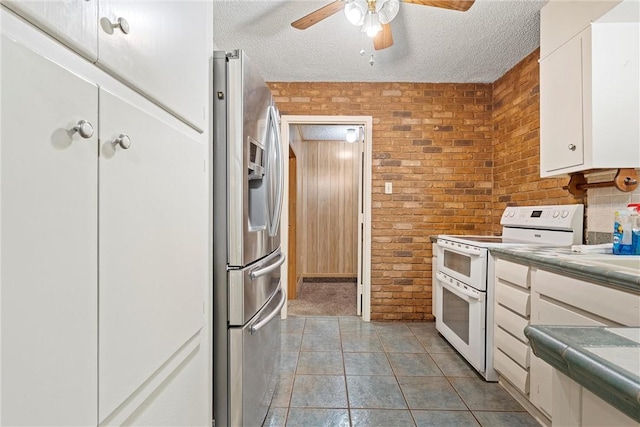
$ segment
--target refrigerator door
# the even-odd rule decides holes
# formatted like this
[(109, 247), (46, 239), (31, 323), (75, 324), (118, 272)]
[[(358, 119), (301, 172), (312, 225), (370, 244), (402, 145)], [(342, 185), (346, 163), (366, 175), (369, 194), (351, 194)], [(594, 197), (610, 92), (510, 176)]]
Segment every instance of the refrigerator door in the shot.
[(243, 269), (233, 270), (228, 271), (229, 285), (229, 326), (241, 326), (250, 320), (274, 294), (278, 288), (280, 281), (280, 267), (286, 259), (285, 254), (278, 250), (265, 258)]
[(228, 264), (232, 266), (245, 266), (271, 253), (280, 246), (280, 241), (276, 215), (281, 208), (282, 184), (282, 152), (280, 144), (278, 119), (273, 106), (271, 92), (260, 75), (242, 51), (237, 51), (227, 55), (226, 110), (227, 136), (227, 158), (224, 164), (215, 163), (214, 167), (225, 167), (227, 171), (228, 190), (227, 194), (228, 238)]
[(229, 426), (261, 426), (266, 416), (273, 397), (278, 377), (278, 369), (280, 361), (280, 337), (281, 327), (280, 312), (286, 300), (286, 295), (279, 286), (263, 309), (245, 327), (229, 328), (230, 353), (229, 358)]

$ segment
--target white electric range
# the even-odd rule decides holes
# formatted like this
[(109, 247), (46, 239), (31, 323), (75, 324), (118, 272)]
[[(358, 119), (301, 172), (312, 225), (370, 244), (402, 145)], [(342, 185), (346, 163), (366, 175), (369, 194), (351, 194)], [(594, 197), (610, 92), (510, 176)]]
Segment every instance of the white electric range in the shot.
[(488, 249), (498, 246), (536, 245), (551, 246), (568, 246), (582, 243), (583, 229), (584, 206), (580, 204), (573, 205), (507, 207), (501, 216), (502, 236), (439, 235), (437, 241), (437, 256), (434, 289), (436, 328), (451, 345), (488, 381), (497, 381), (497, 374), (493, 368), (494, 278), (495, 260)]

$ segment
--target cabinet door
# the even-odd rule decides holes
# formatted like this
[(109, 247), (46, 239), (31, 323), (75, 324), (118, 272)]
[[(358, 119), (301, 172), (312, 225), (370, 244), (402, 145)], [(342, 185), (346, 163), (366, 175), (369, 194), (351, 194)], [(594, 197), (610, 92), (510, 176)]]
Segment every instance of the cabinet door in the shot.
[(97, 129), (98, 87), (3, 36), (1, 40), (1, 88), (2, 98), (1, 121), (1, 204), (1, 306), (2, 344), (0, 361), (2, 425), (97, 425), (97, 132), (86, 138), (71, 130), (79, 120), (87, 120)]
[(582, 40), (581, 36), (577, 36), (540, 62), (540, 138), (541, 176), (547, 176), (560, 169), (576, 166), (584, 163), (584, 153), (582, 63)]
[[(162, 106), (200, 130), (206, 127), (205, 109), (208, 97), (208, 73), (209, 67), (207, 47), (207, 1), (164, 1), (160, 2), (109, 0), (101, 0), (99, 4), (99, 65), (122, 78)], [(112, 26), (120, 21), (127, 25)]]
[[(532, 319), (532, 324), (547, 325), (599, 326), (605, 326), (605, 324), (571, 310), (562, 305), (543, 299), (542, 299), (539, 294), (534, 296), (534, 315)], [(552, 412), (553, 397), (552, 392), (552, 380), (553, 368), (541, 359), (533, 355), (531, 356), (531, 402), (548, 415), (551, 416)]]
[(72, 1), (62, 0), (29, 1), (13, 0), (4, 0), (2, 3), (35, 25), (94, 62), (97, 58), (98, 34), (98, 23), (97, 19), (98, 5), (98, 0), (78, 0)]
[[(100, 261), (99, 284), (99, 418), (101, 422), (129, 397), (202, 328), (204, 321), (203, 306), (207, 289), (207, 228), (208, 197), (206, 190), (208, 174), (205, 170), (206, 147), (148, 113), (102, 89), (100, 93), (99, 247)], [(122, 133), (131, 144), (127, 150), (115, 142)]]

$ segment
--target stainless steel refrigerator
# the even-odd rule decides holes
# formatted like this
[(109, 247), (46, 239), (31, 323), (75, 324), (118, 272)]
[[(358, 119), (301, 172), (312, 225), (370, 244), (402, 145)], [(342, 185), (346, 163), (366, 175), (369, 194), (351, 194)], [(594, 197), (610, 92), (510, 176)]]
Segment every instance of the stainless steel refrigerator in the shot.
[(280, 139), (278, 114), (269, 89), (247, 56), (240, 50), (231, 52), (215, 51), (213, 62), (213, 287), (213, 407), (216, 426), (260, 426), (266, 416), (278, 377), (280, 338), (280, 311), (287, 299), (280, 282), (280, 266), (285, 262), (285, 254), (281, 252), (279, 227), (282, 208), (283, 178), (283, 157)]

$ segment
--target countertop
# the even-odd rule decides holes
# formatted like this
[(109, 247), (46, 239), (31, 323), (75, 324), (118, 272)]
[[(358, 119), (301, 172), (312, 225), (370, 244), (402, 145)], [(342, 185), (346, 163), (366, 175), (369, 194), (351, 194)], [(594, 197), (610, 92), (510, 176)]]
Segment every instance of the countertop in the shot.
[(533, 266), (567, 276), (628, 291), (640, 292), (640, 268), (636, 274), (611, 266), (604, 266), (599, 263), (594, 263), (577, 254), (572, 254), (569, 247), (549, 247), (530, 245), (509, 247), (505, 246), (489, 248), (493, 255), (504, 259)]
[(617, 328), (607, 327), (584, 327), (531, 325), (525, 328), (525, 333), (531, 344), (534, 354), (636, 421), (640, 422), (640, 328), (624, 327)]

